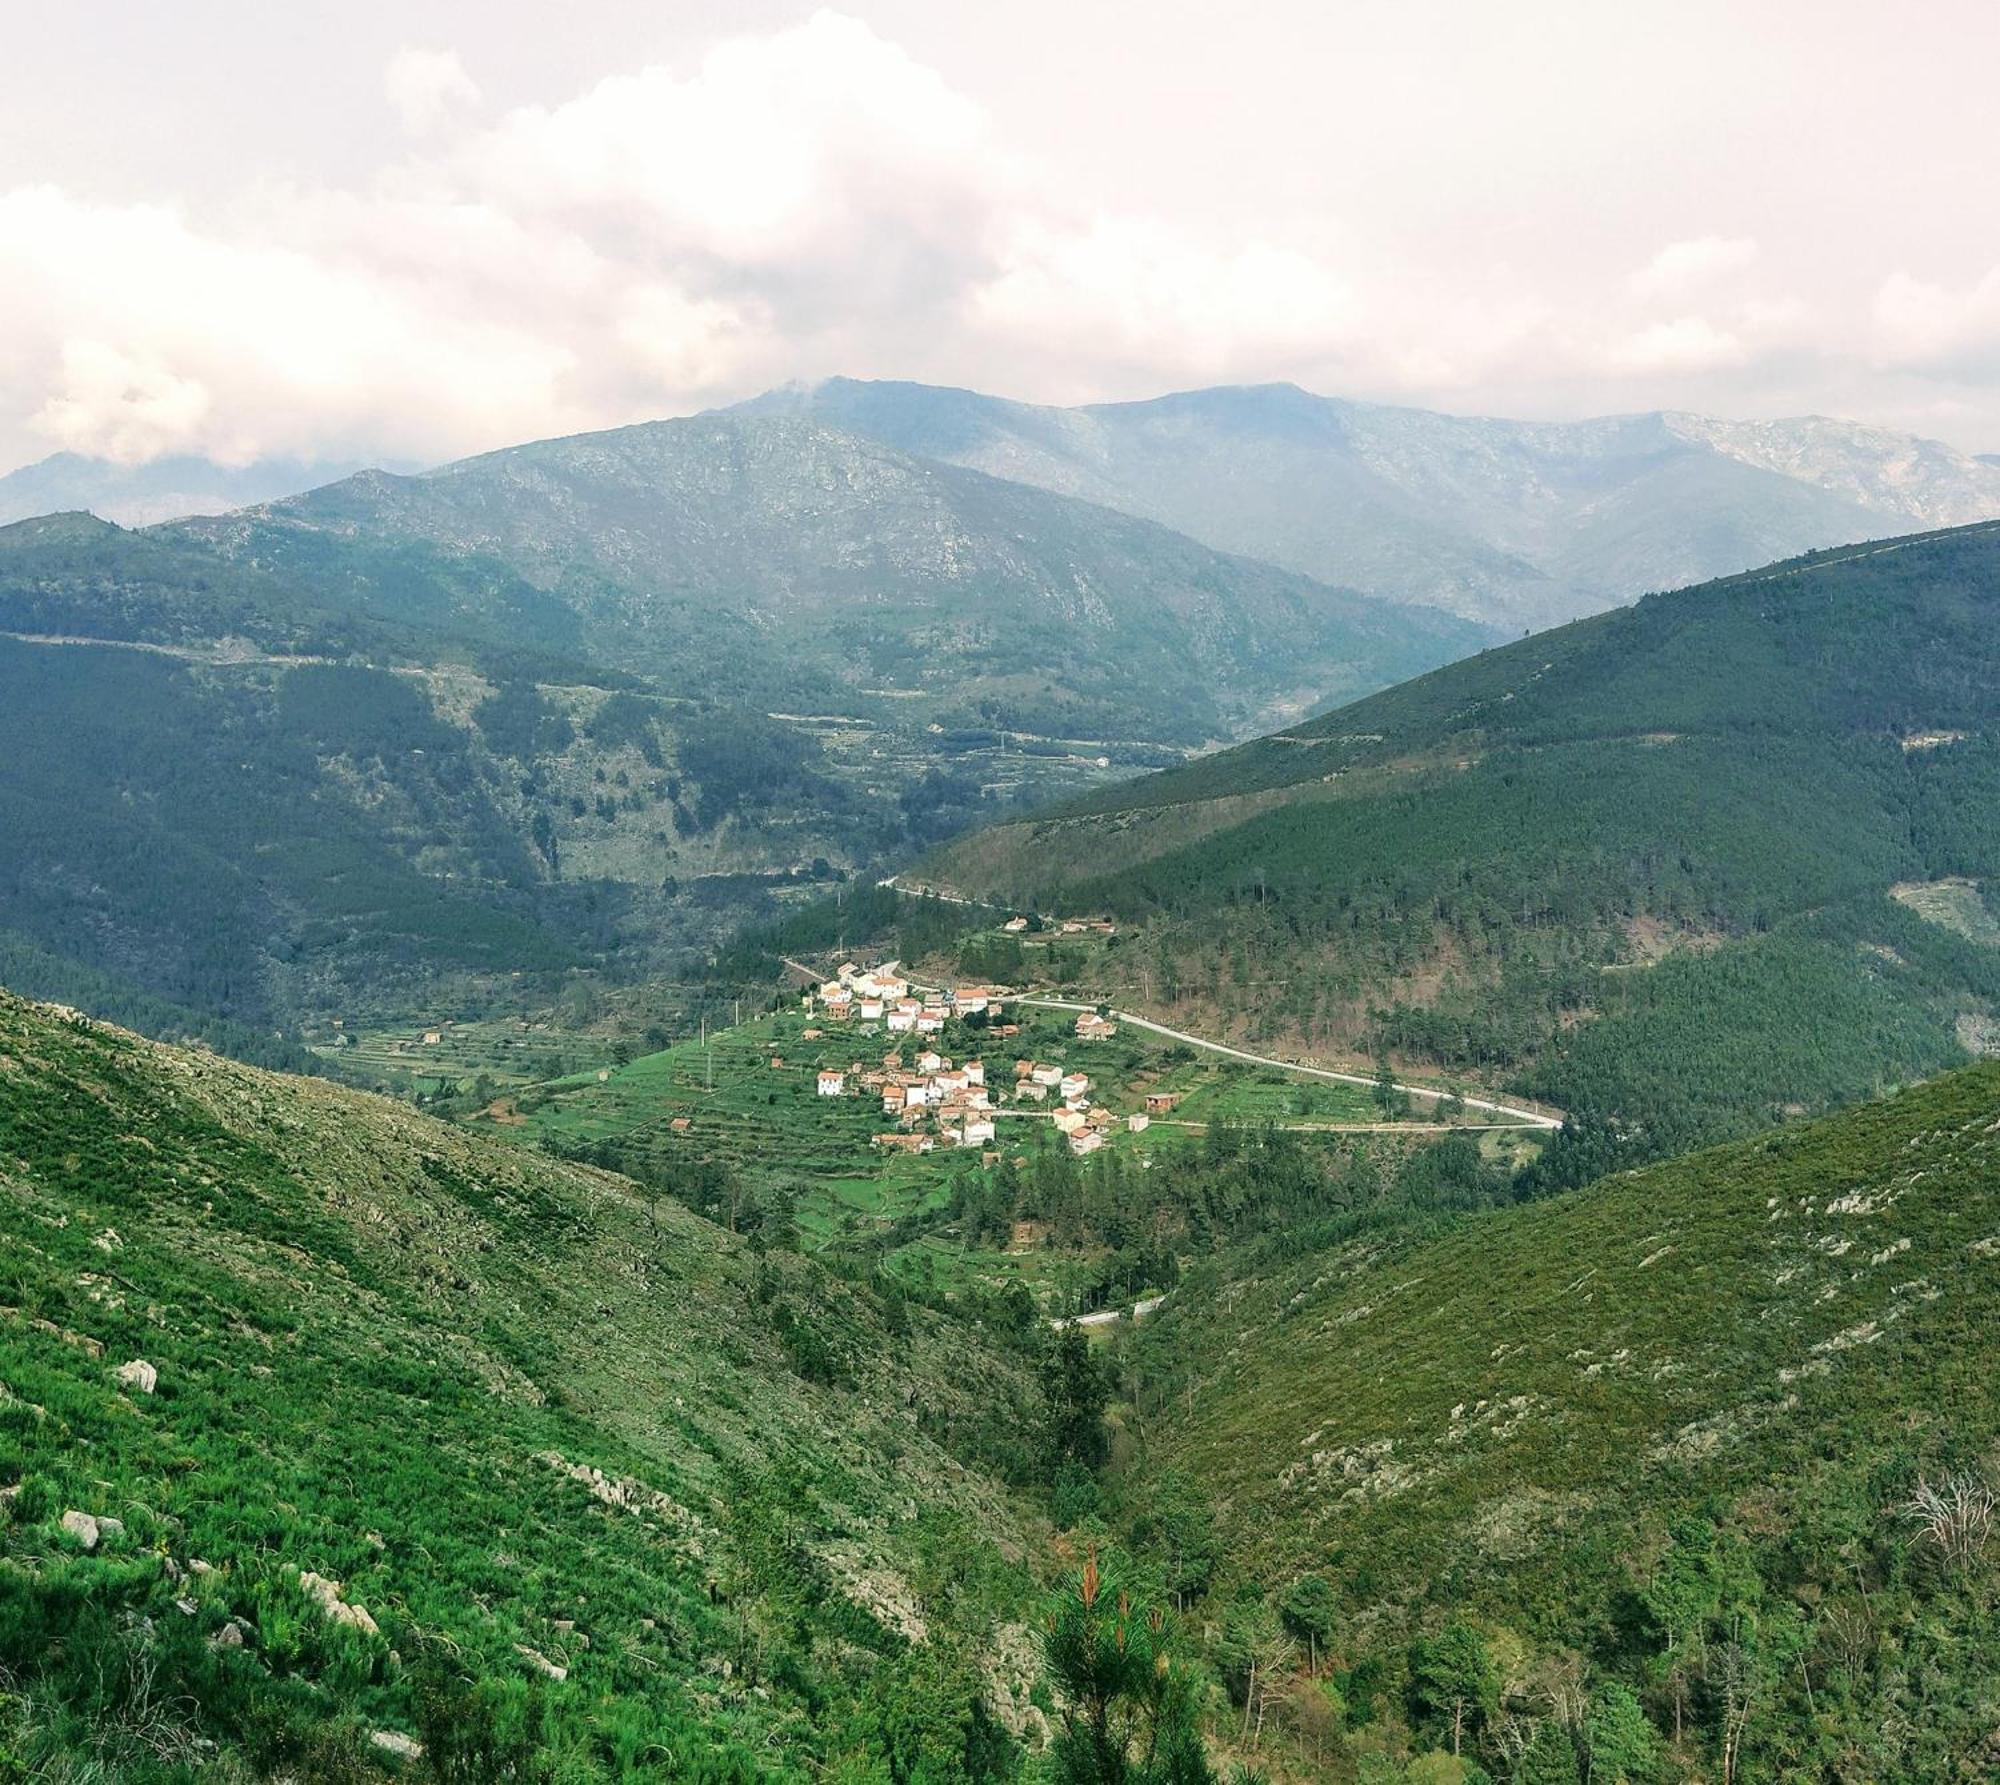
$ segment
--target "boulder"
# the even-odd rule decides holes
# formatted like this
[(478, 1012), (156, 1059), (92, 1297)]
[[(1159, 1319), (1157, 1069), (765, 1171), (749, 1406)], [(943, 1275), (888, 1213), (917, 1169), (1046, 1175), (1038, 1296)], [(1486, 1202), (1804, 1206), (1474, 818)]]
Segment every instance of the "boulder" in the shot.
[(568, 1671), (567, 1667), (553, 1661), (538, 1651), (528, 1646), (517, 1644), (515, 1649), (531, 1666), (552, 1680), (560, 1682), (567, 1679)]
[(144, 1359), (133, 1359), (120, 1367), (115, 1375), (120, 1385), (128, 1390), (143, 1394), (150, 1395), (155, 1391), (158, 1375), (156, 1367)]
[(378, 1625), (363, 1607), (347, 1602), (341, 1597), (341, 1584), (308, 1571), (300, 1571), (299, 1585), (330, 1620), (372, 1636), (380, 1634)]
[(76, 1510), (67, 1510), (61, 1515), (61, 1528), (76, 1539), (86, 1551), (94, 1551), (100, 1540), (100, 1522), (89, 1514)]
[(380, 1729), (370, 1732), (370, 1742), (376, 1749), (406, 1761), (414, 1761), (421, 1758), (424, 1751), (423, 1746), (419, 1741), (399, 1731)]

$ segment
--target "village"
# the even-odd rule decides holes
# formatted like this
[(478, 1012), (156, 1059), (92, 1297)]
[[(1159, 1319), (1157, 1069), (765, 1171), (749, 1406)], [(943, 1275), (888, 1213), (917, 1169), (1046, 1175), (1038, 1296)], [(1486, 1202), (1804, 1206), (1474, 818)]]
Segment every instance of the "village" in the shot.
[[(942, 1035), (949, 1021), (978, 1025), (997, 1042), (1014, 1041), (1022, 1027), (1004, 1019), (1011, 988), (982, 984), (917, 988), (890, 961), (869, 970), (847, 962), (830, 981), (802, 995), (803, 1009), (830, 1024), (854, 1024), (862, 1034), (914, 1037), (882, 1055), (878, 1064), (819, 1069), (816, 1090), (821, 1097), (879, 1097), (883, 1117), (896, 1125), (873, 1136), (873, 1145), (886, 1150), (925, 1155), (940, 1146), (980, 1150), (985, 1163), (998, 1163), (997, 1122), (1012, 1115), (1047, 1118), (1078, 1158), (1099, 1150), (1114, 1131), (1142, 1132), (1175, 1101), (1170, 1094), (1148, 1100), (1162, 1108), (1119, 1116), (1093, 1098), (1093, 1083), (1088, 1073), (1028, 1057), (1016, 1057), (1006, 1070), (990, 1069), (984, 1057), (953, 1060), (922, 1040)], [(1095, 1011), (1077, 1014), (1073, 1032), (1079, 1042), (1105, 1041), (1116, 1035), (1119, 1025)], [(826, 1029), (808, 1027), (801, 1038), (809, 1043), (826, 1039)]]

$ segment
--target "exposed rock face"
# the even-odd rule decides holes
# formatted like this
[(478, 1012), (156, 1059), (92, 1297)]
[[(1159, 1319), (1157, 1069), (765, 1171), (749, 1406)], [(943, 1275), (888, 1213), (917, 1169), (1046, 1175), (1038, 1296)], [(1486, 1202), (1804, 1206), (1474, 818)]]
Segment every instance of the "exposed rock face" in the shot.
[(370, 1742), (376, 1749), (406, 1761), (413, 1761), (421, 1758), (424, 1751), (422, 1744), (413, 1738), (398, 1731), (379, 1729), (371, 1732)]

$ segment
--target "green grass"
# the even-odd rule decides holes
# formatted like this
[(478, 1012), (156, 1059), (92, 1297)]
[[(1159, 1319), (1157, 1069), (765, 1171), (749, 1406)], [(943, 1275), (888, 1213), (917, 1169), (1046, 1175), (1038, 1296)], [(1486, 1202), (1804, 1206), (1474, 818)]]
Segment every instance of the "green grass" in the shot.
[[(957, 1656), (977, 1654), (991, 1618), (1019, 1615), (1032, 1584), (990, 1546), (1033, 1549), (1033, 1521), (939, 1440), (1025, 1425), (1026, 1382), (921, 1309), (894, 1331), (879, 1299), (793, 1256), (756, 1257), (705, 1221), (638, 1196), (626, 1182), (433, 1122), (394, 1103), (74, 1025), (0, 995), (0, 1540), (0, 1736), (43, 1758), (95, 1756), (117, 1776), (175, 1776), (170, 1760), (209, 1740), (256, 1771), (367, 1762), (369, 1729), (426, 1733), (423, 1652), (447, 1655), (458, 1721), (490, 1715), (589, 1777), (647, 1770), (662, 1744), (717, 1778), (801, 1772), (841, 1752), (866, 1754), (870, 1684), (901, 1667), (915, 1615)], [(300, 1592), (301, 1569), (337, 1580), (382, 1629), (379, 1637), (335, 1627)], [(88, 1555), (60, 1529), (66, 1510), (122, 1518), (126, 1531)], [(124, 1392), (113, 1372), (134, 1357), (158, 1367), (156, 1393)], [(568, 1667), (566, 1682), (544, 1680), (519, 1645)], [(818, 1344), (809, 1373), (789, 1334), (803, 1322)], [(631, 1485), (596, 1494), (571, 1466)], [(231, 1618), (248, 1634), (240, 1648), (212, 1646)]]

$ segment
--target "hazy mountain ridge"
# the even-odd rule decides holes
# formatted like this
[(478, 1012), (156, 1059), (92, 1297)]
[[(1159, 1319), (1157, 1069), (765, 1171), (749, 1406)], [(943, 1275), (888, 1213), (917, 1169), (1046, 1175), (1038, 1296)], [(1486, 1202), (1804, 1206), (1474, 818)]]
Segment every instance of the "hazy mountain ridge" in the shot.
[(1315, 396), (1290, 385), (1222, 388), (1061, 410), (923, 386), (834, 380), (767, 393), (747, 409), (808, 414), (906, 448), (1153, 517), (1213, 544), (1386, 596), (1435, 602), (1496, 623), (1537, 625), (1821, 546), (2000, 515), (2000, 479), (1991, 467), (1938, 442), (1825, 418), (1742, 424), (1671, 412), (1552, 424), (1460, 416)]
[(231, 466), (202, 456), (174, 455), (132, 465), (64, 451), (0, 476), (0, 525), (39, 515), (82, 510), (125, 526), (143, 526), (195, 515), (214, 514), (291, 495), (352, 475), (362, 468), (358, 461), (269, 458)]

